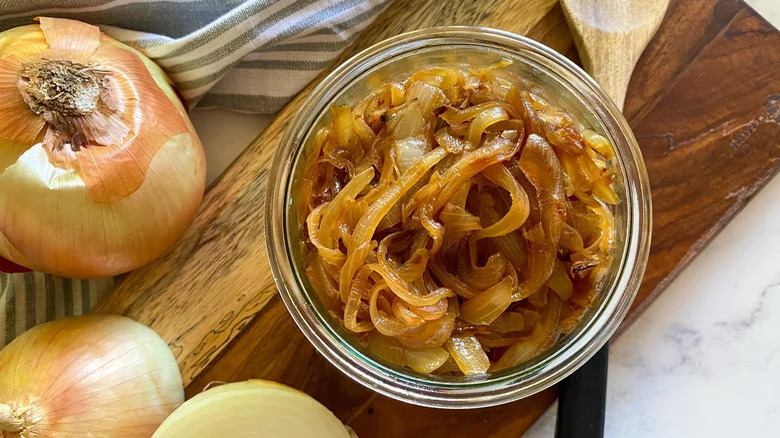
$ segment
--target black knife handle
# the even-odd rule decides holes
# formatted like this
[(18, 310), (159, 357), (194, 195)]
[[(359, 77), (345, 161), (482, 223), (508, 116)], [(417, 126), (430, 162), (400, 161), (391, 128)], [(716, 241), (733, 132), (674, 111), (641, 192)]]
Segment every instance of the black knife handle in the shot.
[(609, 349), (608, 342), (587, 362), (576, 371), (561, 382), (558, 387), (559, 401), (555, 437), (560, 438), (602, 438), (604, 433)]

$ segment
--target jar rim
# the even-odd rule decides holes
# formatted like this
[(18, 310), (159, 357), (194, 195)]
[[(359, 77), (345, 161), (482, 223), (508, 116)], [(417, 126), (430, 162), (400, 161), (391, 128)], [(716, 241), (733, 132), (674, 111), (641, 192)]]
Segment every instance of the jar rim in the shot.
[[(395, 399), (423, 406), (445, 408), (473, 408), (497, 405), (523, 398), (550, 387), (574, 371), (600, 349), (616, 330), (628, 311), (639, 288), (649, 254), (651, 226), (651, 205), (649, 183), (639, 147), (627, 123), (614, 103), (589, 75), (568, 59), (543, 44), (510, 32), (478, 26), (442, 26), (408, 32), (382, 41), (358, 53), (333, 70), (311, 93), (287, 127), (271, 168), (267, 187), (266, 242), (273, 276), (282, 299), (295, 322), (315, 348), (342, 372), (367, 387)], [(491, 374), (483, 378), (466, 378), (456, 381), (438, 380), (412, 372), (404, 372), (387, 367), (353, 348), (315, 310), (295, 266), (286, 231), (287, 211), (291, 199), (288, 192), (296, 155), (304, 148), (304, 141), (317, 118), (339, 92), (372, 67), (422, 47), (445, 47), (457, 44), (488, 47), (514, 55), (532, 56), (561, 75), (597, 115), (618, 136), (613, 143), (623, 171), (628, 219), (622, 258), (610, 269), (620, 269), (614, 281), (599, 292), (609, 294), (588, 321), (583, 321), (575, 334), (525, 364), (523, 368), (514, 367), (505, 372)]]

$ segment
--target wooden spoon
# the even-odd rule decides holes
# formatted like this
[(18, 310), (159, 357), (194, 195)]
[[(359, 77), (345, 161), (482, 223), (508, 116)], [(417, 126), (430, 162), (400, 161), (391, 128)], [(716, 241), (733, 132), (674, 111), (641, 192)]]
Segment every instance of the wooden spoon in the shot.
[(590, 73), (613, 100), (622, 110), (630, 77), (637, 61), (660, 24), (665, 14), (670, 0), (560, 0), (573, 35), (583, 67)]
[[(661, 23), (670, 0), (561, 0), (562, 5), (584, 68), (590, 73), (613, 100), (619, 108), (623, 108), (626, 92), (632, 72), (641, 54)], [(556, 430), (556, 438), (600, 438), (604, 435), (609, 347), (607, 343), (585, 364), (561, 382), (558, 388), (559, 400)]]

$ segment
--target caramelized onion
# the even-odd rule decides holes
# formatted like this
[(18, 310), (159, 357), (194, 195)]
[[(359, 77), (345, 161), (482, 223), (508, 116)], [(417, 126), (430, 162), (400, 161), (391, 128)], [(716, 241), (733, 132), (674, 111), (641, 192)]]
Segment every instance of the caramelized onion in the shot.
[(404, 349), (404, 361), (407, 366), (420, 373), (431, 373), (443, 365), (450, 356), (448, 352), (445, 349), (438, 347), (422, 350), (416, 350)]
[(472, 336), (464, 337), (453, 337), (448, 340), (447, 347), (451, 355), (457, 364), (462, 373), (467, 376), (472, 375), (485, 374), (490, 366), (490, 362), (485, 352), (476, 337)]
[(561, 311), (561, 302), (554, 294), (550, 294), (547, 305), (542, 310), (541, 322), (536, 326), (531, 334), (511, 345), (494, 366), (495, 371), (517, 365), (532, 358), (551, 346), (557, 339), (560, 333), (559, 322)]
[(548, 287), (552, 290), (563, 300), (567, 300), (573, 295), (573, 288), (572, 281), (569, 277), (566, 269), (559, 260), (555, 260), (551, 275), (547, 283)]
[(330, 120), (312, 135), (301, 179), (298, 213), (303, 235), (307, 278), (328, 310), (376, 356), (393, 365), (424, 373), (474, 375), (519, 365), (553, 345), (561, 332), (572, 332), (595, 299), (611, 263), (616, 232), (611, 206), (621, 202), (613, 186), (615, 154), (607, 138), (582, 126), (542, 90), (505, 69), (508, 61), (482, 68), (434, 67), (414, 72), (407, 79), (378, 86), (352, 106), (331, 106)]
[(469, 127), (468, 140), (472, 145), (480, 145), (482, 135), (489, 126), (501, 121), (508, 120), (509, 117), (505, 109), (497, 105), (496, 107), (485, 109), (476, 116)]
[[(461, 254), (458, 255), (458, 270), (459, 276), (465, 279), (476, 288), (486, 289), (499, 282), (503, 278), (509, 263), (507, 258), (499, 251), (489, 256), (487, 261), (484, 266), (478, 266), (474, 264), (472, 258), (470, 263), (466, 263), (466, 257)], [(476, 245), (471, 246), (472, 250)], [(469, 252), (476, 252), (471, 250)]]
[(491, 323), (508, 308), (512, 301), (512, 294), (514, 286), (512, 279), (506, 276), (502, 281), (481, 293), (463, 303), (460, 307), (460, 318), (468, 322), (479, 325), (488, 325)]
[(483, 175), (490, 181), (509, 192), (512, 200), (512, 204), (504, 217), (477, 233), (477, 238), (492, 237), (503, 236), (521, 227), (529, 216), (530, 208), (528, 196), (517, 181), (506, 168), (502, 164), (496, 164), (484, 170)]
[(518, 312), (504, 312), (489, 325), (492, 332), (499, 333), (521, 332), (525, 330), (526, 325), (525, 320), (522, 314)]
[(560, 237), (562, 224), (565, 220), (566, 209), (565, 202), (565, 196), (563, 188), (563, 175), (560, 164), (553, 150), (546, 141), (537, 135), (533, 134), (528, 137), (520, 157), (518, 165), (528, 179), (535, 186), (541, 217), (542, 225), (552, 244), (557, 244)]
[(482, 228), (479, 219), (464, 209), (451, 203), (447, 203), (442, 210), (440, 214), (440, 218), (447, 230), (454, 232), (463, 232), (479, 230)]

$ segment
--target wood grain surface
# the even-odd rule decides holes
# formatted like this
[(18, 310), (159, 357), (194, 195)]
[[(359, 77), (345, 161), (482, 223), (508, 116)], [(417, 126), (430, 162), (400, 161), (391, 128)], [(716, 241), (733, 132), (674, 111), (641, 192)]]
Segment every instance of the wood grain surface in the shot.
[[(446, 436), (451, 438), (519, 436), (556, 397), (552, 389), (520, 401), (499, 407), (465, 411), (446, 411), (414, 407), (379, 396), (344, 377), (317, 354), (292, 322), (276, 293), (269, 269), (264, 240), (264, 206), (267, 169), (286, 124), (310, 88), (293, 100), (210, 189), (195, 223), (178, 244), (161, 259), (131, 274), (97, 306), (96, 312), (125, 314), (149, 325), (170, 343), (182, 370), (189, 397), (210, 382), (262, 378), (276, 380), (303, 389), (318, 398), (364, 437)], [(645, 278), (630, 318), (637, 316), (780, 168), (780, 34), (739, 0), (672, 0), (660, 29), (637, 64), (627, 95), (624, 111), (642, 147), (650, 177), (654, 206), (653, 246)], [(555, 1), (465, 0), (455, 4), (438, 0), (398, 0), (370, 26), (341, 59), (380, 40), (406, 30), (445, 24), (481, 24), (526, 34), (577, 60), (577, 55), (560, 6)]]

